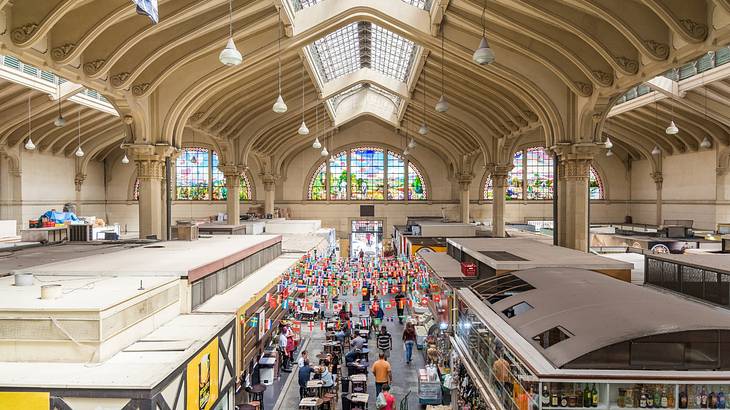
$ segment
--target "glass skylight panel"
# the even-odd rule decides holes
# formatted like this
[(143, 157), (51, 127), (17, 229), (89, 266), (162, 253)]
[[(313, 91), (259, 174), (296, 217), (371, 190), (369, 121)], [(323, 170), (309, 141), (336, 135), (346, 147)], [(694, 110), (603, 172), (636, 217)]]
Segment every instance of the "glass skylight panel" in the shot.
[(404, 2), (417, 7), (424, 10), (430, 10), (431, 2), (431, 0), (401, 0)]
[(323, 80), (327, 82), (354, 71), (360, 68), (360, 53), (358, 27), (358, 23), (352, 23), (314, 42), (310, 47), (315, 64)]
[(410, 70), (414, 56), (415, 44), (411, 41), (381, 27), (373, 24), (371, 29), (372, 41), (372, 53), (371, 60), (372, 68), (384, 74), (395, 78), (401, 81), (405, 81)]
[(313, 6), (320, 2), (322, 0), (291, 0), (291, 3), (296, 11), (299, 11), (305, 8)]

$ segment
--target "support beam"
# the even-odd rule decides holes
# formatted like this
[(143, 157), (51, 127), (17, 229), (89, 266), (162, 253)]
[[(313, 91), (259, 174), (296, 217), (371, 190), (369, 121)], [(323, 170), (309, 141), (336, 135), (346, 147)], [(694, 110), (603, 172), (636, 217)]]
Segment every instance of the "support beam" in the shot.
[(513, 166), (511, 165), (504, 165), (500, 166), (495, 166), (491, 174), (493, 189), (492, 222), (492, 237), (505, 237), (505, 225), (504, 214), (506, 203), (506, 189), (508, 185), (507, 180), (509, 172)]
[(265, 193), (264, 202), (264, 215), (274, 215), (275, 201), (276, 177), (271, 174), (263, 174), (263, 180)]
[(459, 185), (460, 199), (460, 212), (462, 223), (470, 223), (470, 185), (472, 179), (470, 175), (462, 175), (458, 181)]

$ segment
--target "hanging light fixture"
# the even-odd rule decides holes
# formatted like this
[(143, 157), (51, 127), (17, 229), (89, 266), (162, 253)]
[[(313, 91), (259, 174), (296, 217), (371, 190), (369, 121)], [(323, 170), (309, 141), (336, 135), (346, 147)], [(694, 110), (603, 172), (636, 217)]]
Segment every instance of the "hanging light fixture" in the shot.
[(435, 111), (442, 113), (448, 111), (449, 105), (445, 95), (444, 78), (444, 25), (442, 20), (441, 31), (441, 95), (438, 101), (435, 106)]
[(330, 154), (329, 153), (326, 146), (326, 142), (327, 140), (326, 135), (325, 135), (323, 147), (321, 153), (320, 153), (322, 157), (326, 157)]
[(613, 147), (613, 143), (611, 141), (609, 137), (607, 137), (606, 140), (605, 145), (604, 143), (605, 148), (609, 149), (609, 150)]
[(219, 57), (219, 61), (223, 64), (227, 66), (236, 66), (242, 63), (243, 59), (241, 53), (237, 49), (234, 42), (232, 34), (232, 0), (229, 0), (229, 37), (226, 45), (224, 49), (220, 52)]
[(76, 152), (75, 150), (75, 155), (80, 158), (84, 156), (84, 153), (81, 147), (81, 121), (80, 116), (81, 112), (79, 110), (78, 113), (77, 119), (78, 131), (78, 146)]
[(127, 156), (126, 151), (121, 161), (123, 165), (124, 164), (128, 164), (130, 161)]
[(62, 127), (66, 125), (66, 121), (64, 117), (62, 116), (61, 105), (61, 99), (59, 95), (58, 104), (58, 116), (54, 121), (54, 125), (57, 127)]
[(417, 144), (414, 138), (412, 137), (411, 137), (407, 145), (408, 148), (411, 149), (415, 149), (417, 145)]
[(31, 117), (32, 119), (31, 112), (31, 98), (29, 94), (28, 99), (28, 139), (24, 145), (25, 149), (30, 150), (34, 150), (36, 147), (31, 138), (32, 130)]
[[(196, 157), (195, 152), (193, 149), (193, 154), (191, 158), (190, 157), (190, 162), (193, 164), (197, 164), (198, 160), (197, 159), (197, 155)], [(196, 135), (195, 134), (195, 130), (193, 130), (193, 146), (195, 143), (195, 139)]]
[(652, 155), (656, 156), (661, 154), (661, 151), (659, 147), (655, 145), (651, 152)]
[(315, 135), (315, 140), (312, 145), (312, 148), (316, 150), (320, 149), (322, 146), (318, 138), (319, 130), (319, 121), (318, 112), (319, 104), (317, 104), (315, 108), (315, 124), (316, 128)]
[(426, 95), (427, 85), (426, 59), (423, 66), (423, 80), (424, 85), (423, 88), (423, 120), (422, 124), (418, 130), (419, 134), (424, 135), (428, 134), (429, 130), (426, 120)]
[(611, 149), (608, 149), (606, 153), (606, 156), (609, 157), (610, 157), (614, 155)]
[(486, 65), (491, 63), (495, 61), (495, 56), (492, 50), (489, 45), (486, 34), (486, 12), (487, 2), (488, 1), (484, 0), (484, 4), (483, 9), (481, 20), (482, 28), (482, 37), (479, 46), (475, 51), (473, 55), (473, 61), (480, 65)]
[(282, 23), (281, 18), (281, 12), (279, 9), (279, 22), (278, 29), (279, 27), (278, 46), (278, 96), (273, 106), (273, 111), (276, 113), (285, 113), (288, 108), (283, 99), (281, 89), (281, 39), (282, 35), (281, 28)]
[[(671, 110), (671, 120), (669, 126), (665, 129), (666, 134), (670, 135), (674, 135), (678, 133), (680, 131), (679, 130), (675, 123), (673, 119), (674, 117), (674, 104), (671, 100), (670, 102)], [(674, 73), (676, 74), (678, 70), (674, 69)]]
[[(404, 118), (406, 133), (406, 137), (410, 134), (409, 125), (408, 121)], [(408, 147), (408, 145), (406, 142), (406, 147), (403, 152), (404, 157), (405, 156), (408, 156), (410, 153), (410, 151)]]
[(700, 144), (701, 149), (702, 148), (707, 149), (711, 147), (711, 143), (707, 136), (706, 135)]
[(304, 69), (304, 59), (302, 62), (301, 74), (302, 82), (302, 122), (298, 130), (298, 134), (303, 136), (309, 134), (309, 130), (305, 122), (305, 111), (304, 106), (305, 108), (305, 89), (304, 82), (305, 84)]

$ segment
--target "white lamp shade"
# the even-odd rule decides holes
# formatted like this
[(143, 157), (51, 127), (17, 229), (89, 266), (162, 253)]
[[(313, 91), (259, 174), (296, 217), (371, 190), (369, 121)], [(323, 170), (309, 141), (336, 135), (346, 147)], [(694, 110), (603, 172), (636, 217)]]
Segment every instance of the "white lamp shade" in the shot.
[(610, 150), (613, 146), (612, 141), (611, 143), (610, 138), (607, 138), (605, 144), (605, 148), (609, 149)]
[(128, 164), (130, 161), (127, 156), (126, 154), (125, 154), (122, 159), (121, 162), (124, 164)]
[(76, 151), (75, 150), (75, 155), (78, 157), (83, 157), (84, 155), (84, 153), (80, 145), (79, 145)]
[(441, 113), (445, 112), (449, 109), (449, 105), (447, 100), (445, 96), (443, 95), (442, 94), (435, 106), (436, 111)]
[(321, 156), (324, 157), (328, 156), (329, 154), (329, 153), (326, 147), (324, 147), (321, 152)]
[(24, 146), (26, 150), (34, 150), (36, 147), (34, 143), (33, 143), (31, 138), (29, 137), (27, 141)]
[(661, 151), (658, 146), (655, 146), (651, 152), (652, 155), (656, 156), (661, 154)]
[(606, 151), (606, 156), (609, 157), (613, 156), (614, 155), (611, 149), (608, 149), (607, 153)]
[(286, 112), (288, 108), (284, 101), (282, 96), (280, 95), (279, 94), (273, 106), (273, 111), (276, 113), (284, 113)]
[(60, 114), (54, 121), (54, 125), (57, 127), (62, 127), (66, 125), (66, 120)]
[(414, 149), (417, 145), (416, 141), (412, 138), (411, 138), (408, 143), (407, 146), (409, 149)]
[(482, 37), (479, 46), (475, 51), (473, 55), (473, 61), (480, 65), (484, 65), (492, 63), (495, 59), (495, 56), (487, 41), (486, 37)]
[(229, 38), (225, 47), (221, 52), (219, 56), (219, 59), (221, 63), (227, 66), (236, 66), (241, 64), (243, 59), (241, 53), (237, 49), (234, 42), (233, 38)]
[(309, 130), (304, 121), (303, 120), (298, 130), (298, 134), (301, 135), (307, 135), (309, 134)]
[(420, 135), (424, 135), (428, 134), (429, 130), (428, 125), (424, 122), (420, 127), (418, 131), (418, 132)]
[(700, 144), (700, 147), (706, 149), (711, 147), (711, 143), (709, 139), (706, 137), (704, 137), (704, 138)]
[(678, 127), (676, 125), (673, 120), (669, 123), (671, 124), (666, 128), (666, 134), (673, 135), (678, 133), (679, 131)]
[(312, 148), (317, 150), (321, 148), (322, 146), (319, 140), (318, 141), (318, 137), (316, 137), (314, 143), (312, 144)]
[(410, 150), (407, 148), (403, 151), (403, 155), (406, 156), (408, 156), (410, 154)]

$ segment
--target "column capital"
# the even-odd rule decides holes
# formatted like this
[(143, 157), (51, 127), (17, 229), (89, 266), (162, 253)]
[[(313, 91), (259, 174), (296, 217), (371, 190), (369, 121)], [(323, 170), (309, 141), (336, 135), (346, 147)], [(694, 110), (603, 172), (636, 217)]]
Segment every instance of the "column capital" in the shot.
[(460, 173), (456, 175), (456, 180), (459, 185), (459, 186), (462, 191), (467, 191), (470, 189), (470, 185), (474, 177), (474, 175), (469, 173)]
[(218, 168), (226, 177), (231, 176), (241, 176), (245, 171), (246, 167), (239, 165), (227, 164), (225, 165), (219, 165)]
[(605, 149), (605, 145), (602, 143), (594, 143), (569, 143), (559, 144), (551, 147), (557, 156), (559, 161), (572, 160), (592, 160), (601, 150)]
[(654, 173), (650, 173), (650, 175), (655, 183), (655, 184), (660, 185), (663, 183), (663, 173), (661, 172), (652, 172)]
[(274, 191), (275, 189), (276, 184), (279, 178), (278, 175), (276, 175), (268, 173), (264, 173), (263, 175), (262, 173), (262, 178), (264, 186), (265, 191)]
[(74, 178), (75, 190), (80, 193), (84, 180), (85, 182), (86, 174), (82, 173), (81, 173), (76, 173), (75, 177)]

